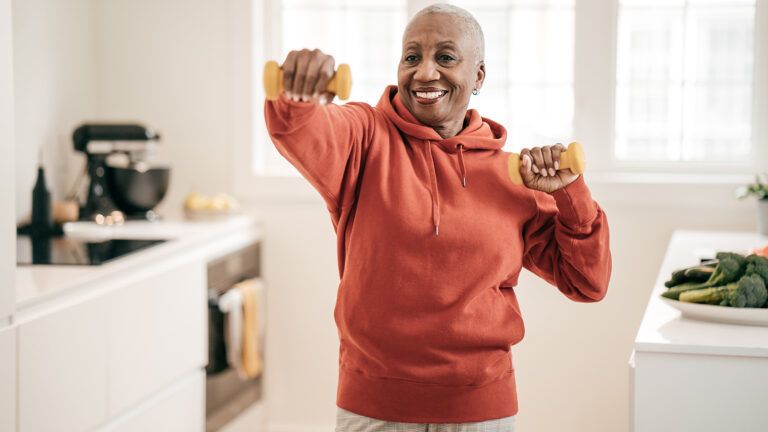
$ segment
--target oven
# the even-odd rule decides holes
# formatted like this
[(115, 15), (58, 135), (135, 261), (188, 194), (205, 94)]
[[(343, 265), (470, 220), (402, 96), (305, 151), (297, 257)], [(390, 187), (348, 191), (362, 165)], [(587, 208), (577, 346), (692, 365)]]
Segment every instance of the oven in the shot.
[[(207, 334), (208, 350), (208, 363), (206, 367), (206, 432), (219, 431), (237, 421), (256, 405), (263, 403), (264, 337), (266, 325), (266, 294), (261, 276), (260, 260), (261, 250), (261, 242), (255, 242), (208, 263), (208, 330)], [(226, 337), (229, 325), (228, 314), (221, 311), (218, 300), (237, 284), (244, 281), (255, 282), (262, 288), (257, 291), (258, 316), (258, 351), (262, 367), (258, 375), (250, 379), (242, 378), (233, 365), (229, 364), (227, 357), (228, 342)], [(250, 430), (261, 430), (252, 426)]]

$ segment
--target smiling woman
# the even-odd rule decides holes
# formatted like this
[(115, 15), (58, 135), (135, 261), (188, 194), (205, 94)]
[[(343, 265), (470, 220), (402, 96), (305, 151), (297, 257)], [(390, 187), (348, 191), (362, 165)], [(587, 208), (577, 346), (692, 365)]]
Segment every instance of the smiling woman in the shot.
[(433, 128), (443, 139), (455, 136), (464, 126), (463, 122), (471, 94), (479, 91), (485, 78), (484, 41), (482, 30), (476, 20), (468, 13), (462, 9), (445, 5), (434, 5), (419, 12), (411, 21), (405, 30), (403, 55), (398, 68), (398, 92), (404, 105), (420, 122)]
[(518, 406), (511, 346), (521, 341), (525, 331), (514, 289), (522, 267), (530, 270), (576, 302), (597, 302), (606, 295), (612, 265), (607, 217), (592, 197), (583, 177), (559, 166), (562, 144), (522, 150), (520, 170), (523, 185), (511, 183), (507, 175), (506, 128), (468, 107), (470, 97), (482, 87), (485, 74), (483, 36), (479, 25), (469, 13), (454, 6), (435, 5), (418, 12), (404, 30), (397, 85), (386, 86), (376, 107), (358, 101), (336, 106), (326, 84), (334, 74), (335, 58), (317, 49), (291, 50), (282, 66), (285, 92), (276, 99), (264, 101), (266, 125), (277, 151), (299, 170), (324, 199), (336, 230), (340, 281), (334, 317), (340, 335), (337, 432), (377, 431), (395, 429), (407, 431), (460, 430), (512, 431)]

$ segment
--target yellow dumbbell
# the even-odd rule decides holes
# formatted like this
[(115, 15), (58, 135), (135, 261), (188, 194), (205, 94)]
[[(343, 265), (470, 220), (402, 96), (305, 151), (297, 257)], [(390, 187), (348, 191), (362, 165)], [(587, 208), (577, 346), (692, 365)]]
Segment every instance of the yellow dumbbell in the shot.
[[(269, 61), (265, 64), (263, 82), (267, 100), (276, 100), (284, 89), (283, 72), (276, 61)], [(351, 79), (351, 71), (349, 65), (341, 63), (326, 87), (326, 91), (336, 94), (342, 100), (347, 100), (350, 95), (352, 82)]]
[[(585, 167), (585, 161), (583, 148), (581, 144), (577, 142), (571, 142), (565, 151), (560, 154), (560, 161), (558, 170), (569, 169), (575, 174), (583, 174)], [(524, 184), (520, 173), (520, 155), (516, 153), (511, 153), (508, 159), (508, 174), (513, 183), (518, 184)]]

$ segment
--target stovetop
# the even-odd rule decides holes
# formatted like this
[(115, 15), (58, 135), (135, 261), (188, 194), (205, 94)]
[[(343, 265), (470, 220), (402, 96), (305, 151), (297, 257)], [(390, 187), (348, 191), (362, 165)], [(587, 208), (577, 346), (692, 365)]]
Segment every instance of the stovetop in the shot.
[(33, 240), (29, 235), (17, 235), (17, 265), (100, 265), (126, 255), (163, 243), (168, 240), (160, 239), (107, 239), (103, 240), (87, 239), (81, 239), (65, 236), (37, 237)]

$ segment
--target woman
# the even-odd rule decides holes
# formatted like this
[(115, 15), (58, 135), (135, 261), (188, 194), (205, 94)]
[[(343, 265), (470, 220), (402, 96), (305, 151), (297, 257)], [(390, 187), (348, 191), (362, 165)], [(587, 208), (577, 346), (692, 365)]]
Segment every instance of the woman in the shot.
[(523, 338), (524, 327), (514, 289), (523, 266), (578, 302), (597, 302), (605, 296), (612, 268), (606, 215), (592, 197), (582, 177), (558, 168), (562, 144), (521, 151), (523, 185), (512, 184), (506, 172), (508, 154), (501, 150), (507, 136), (504, 127), (467, 108), (470, 97), (481, 89), (485, 75), (483, 36), (479, 26), (468, 12), (449, 5), (433, 5), (417, 13), (405, 29), (397, 86), (388, 86), (375, 108), (365, 103), (331, 104), (333, 96), (323, 91), (334, 70), (334, 58), (317, 50), (291, 51), (283, 64), (285, 92), (278, 100), (265, 102), (266, 124), (277, 150), (322, 194), (336, 231), (340, 282), (334, 316), (340, 339), (337, 432), (392, 430), (405, 431), (464, 430), (511, 431), (518, 408), (511, 348)]

